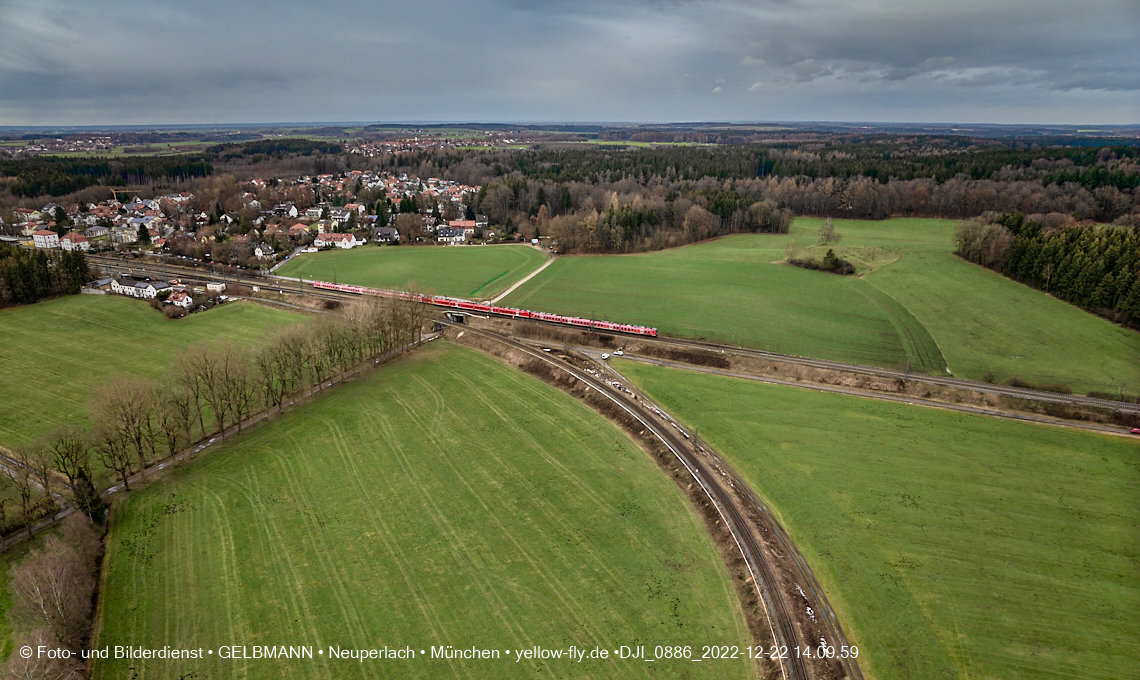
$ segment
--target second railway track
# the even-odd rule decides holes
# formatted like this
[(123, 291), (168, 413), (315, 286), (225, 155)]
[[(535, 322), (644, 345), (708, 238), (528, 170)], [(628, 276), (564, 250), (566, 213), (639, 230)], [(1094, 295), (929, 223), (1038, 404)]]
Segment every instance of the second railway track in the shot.
[[(781, 582), (757, 535), (755, 524), (746, 517), (740, 506), (752, 507), (763, 514), (774, 535), (772, 539), (791, 559), (820, 611), (824, 612), (823, 627), (831, 647), (847, 644), (836, 618), (808, 567), (783, 531), (760, 501), (719, 457), (682, 430), (668, 414), (645, 400), (617, 388), (608, 381), (520, 342), (490, 331), (463, 326), (466, 331), (498, 342), (567, 373), (612, 401), (636, 420), (663, 443), (688, 471), (711, 501), (729, 531), (749, 570), (757, 595), (762, 602), (775, 645), (788, 651), (780, 658), (771, 658), (779, 664), (782, 677), (788, 680), (807, 680), (813, 677), (808, 662), (795, 653), (796, 648), (818, 647), (818, 640), (805, 640), (797, 626), (787, 594), (781, 589)], [(855, 659), (838, 660), (847, 678), (861, 680), (862, 676)], [(735, 497), (724, 482), (739, 494)]]

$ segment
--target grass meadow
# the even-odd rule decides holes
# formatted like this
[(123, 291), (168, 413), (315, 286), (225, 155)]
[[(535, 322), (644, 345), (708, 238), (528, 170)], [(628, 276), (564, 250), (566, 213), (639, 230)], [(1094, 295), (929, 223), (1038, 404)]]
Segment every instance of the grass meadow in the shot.
[(777, 513), (823, 586), (849, 637), (860, 649), (860, 664), (867, 677), (882, 680), (909, 678), (1102, 679), (1133, 677), (1140, 638), (1140, 532), (1140, 442), (1123, 438), (674, 370), (618, 360), (617, 368), (717, 449)]
[(674, 673), (679, 677), (752, 677), (756, 671), (748, 660), (690, 663), (667, 670), (635, 659), (591, 663), (439, 660), (331, 662), (315, 648), (364, 648), (442, 645), (506, 649), (633, 644), (747, 644), (750, 637), (726, 569), (701, 520), (675, 485), (624, 433), (574, 399), (476, 351), (437, 342), (250, 431), (126, 499), (113, 510), (103, 580), (102, 627), (94, 644), (216, 648), (220, 645), (314, 645), (314, 661), (222, 661), (101, 661), (95, 666), (95, 678), (240, 677), (244, 678), (471, 677), (647, 677)]
[(410, 282), (422, 290), (437, 294), (472, 299), (489, 298), (506, 289), (543, 264), (547, 256), (531, 247), (518, 245), (452, 247), (438, 246), (366, 246), (348, 250), (332, 250), (295, 257), (277, 271), (278, 275), (351, 284), (377, 288), (406, 289)]
[(75, 295), (0, 311), (0, 394), (4, 394), (4, 407), (0, 412), (0, 445), (10, 448), (25, 444), (66, 422), (86, 422), (88, 410), (100, 386), (120, 374), (154, 378), (162, 376), (179, 349), (201, 342), (230, 339), (242, 344), (254, 343), (270, 330), (306, 318), (298, 313), (245, 302), (231, 303), (172, 322), (144, 302), (120, 296)]
[(738, 235), (667, 251), (623, 256), (575, 256), (560, 259), (503, 301), (509, 305), (655, 326), (665, 334), (705, 338), (803, 356), (890, 367), (905, 367), (909, 356), (914, 369), (942, 374), (948, 366), (955, 376), (981, 380), (990, 372), (998, 382), (1017, 376), (1034, 384), (1063, 383), (1078, 392), (1115, 391), (1123, 384), (1140, 385), (1140, 333), (1123, 328), (952, 255), (954, 220), (898, 219), (879, 221), (837, 220), (834, 225), (843, 238), (834, 250), (857, 266), (856, 277), (842, 277), (781, 264), (790, 248), (802, 255), (821, 255), (815, 236), (822, 219), (797, 218), (789, 235)]
[(905, 367), (908, 353), (917, 369), (943, 370), (937, 345), (917, 320), (887, 294), (857, 278), (836, 276), (780, 264), (793, 235), (738, 235), (690, 246), (646, 254), (611, 256), (580, 256), (561, 258), (506, 299), (506, 305), (654, 326), (667, 335), (701, 337), (785, 353), (828, 358), (856, 363)]

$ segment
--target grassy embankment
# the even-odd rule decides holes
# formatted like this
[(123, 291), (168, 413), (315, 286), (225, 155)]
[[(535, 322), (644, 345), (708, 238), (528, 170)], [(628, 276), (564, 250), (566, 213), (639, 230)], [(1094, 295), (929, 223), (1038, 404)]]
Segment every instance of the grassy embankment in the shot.
[(246, 302), (233, 303), (175, 321), (168, 320), (144, 302), (119, 296), (76, 295), (0, 311), (0, 394), (5, 395), (4, 408), (0, 413), (0, 445), (11, 448), (28, 443), (57, 426), (72, 422), (87, 423), (87, 413), (99, 388), (118, 375), (132, 375), (155, 379), (163, 375), (179, 349), (205, 341), (232, 340), (240, 344), (254, 344), (273, 329), (307, 318), (299, 313)]
[[(510, 649), (631, 644), (747, 644), (748, 632), (725, 567), (701, 520), (672, 481), (623, 433), (571, 397), (472, 350), (438, 342), (260, 427), (127, 499), (114, 510), (104, 577), (103, 625), (96, 644), (216, 648), (220, 645), (314, 645), (314, 661), (160, 661), (108, 661), (97, 664), (95, 678), (168, 678), (190, 673), (213, 677), (536, 677), (579, 675), (627, 678), (673, 671), (691, 677), (748, 677), (756, 671), (748, 660), (683, 664), (671, 671), (638, 660), (590, 662), (442, 661), (417, 658), (432, 645)], [(416, 661), (334, 662), (315, 653), (332, 645), (354, 648), (414, 647)]]
[(493, 297), (542, 265), (547, 256), (532, 247), (517, 245), (473, 246), (458, 247), (424, 246), (374, 247), (370, 245), (345, 251), (336, 250), (297, 256), (277, 271), (279, 275), (314, 280), (333, 281), (376, 288), (407, 289), (409, 281), (422, 290), (437, 294), (472, 299), (484, 299)]
[(815, 572), (860, 654), (861, 665), (868, 678), (1119, 678), (1128, 675), (1140, 642), (1140, 570), (1140, 507), (1140, 448), (1136, 440), (712, 376), (619, 361), (618, 369), (715, 447), (774, 509)]
[(1067, 384), (1076, 392), (1117, 390), (1122, 383), (1140, 384), (1140, 335), (953, 256), (953, 220), (895, 219), (878, 222), (837, 220), (834, 224), (843, 237), (835, 252), (857, 265), (857, 277), (843, 277), (782, 265), (790, 246), (803, 254), (819, 254), (815, 238), (821, 219), (797, 219), (789, 235), (740, 235), (668, 251), (625, 256), (584, 256), (561, 258), (506, 299), (507, 305), (650, 325), (669, 335), (707, 338), (790, 354), (889, 367), (905, 367), (909, 356), (914, 369), (943, 374), (947, 365), (956, 376), (981, 380), (991, 371), (999, 382), (1016, 376), (1036, 384)]

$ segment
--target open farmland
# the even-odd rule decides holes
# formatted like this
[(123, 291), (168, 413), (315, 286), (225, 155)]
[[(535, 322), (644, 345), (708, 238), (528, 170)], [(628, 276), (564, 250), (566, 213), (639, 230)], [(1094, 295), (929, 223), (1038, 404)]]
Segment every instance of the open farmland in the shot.
[(774, 510), (821, 582), (851, 641), (859, 647), (861, 669), (872, 678), (1121, 678), (1134, 666), (1140, 628), (1135, 612), (1140, 605), (1140, 537), (1135, 529), (1140, 523), (1140, 443), (1122, 438), (675, 370), (618, 360), (616, 368), (711, 443)]
[(241, 344), (253, 343), (271, 330), (306, 318), (298, 313), (245, 302), (234, 302), (172, 322), (143, 302), (119, 296), (76, 295), (0, 311), (0, 394), (4, 394), (6, 407), (0, 414), (0, 445), (12, 447), (27, 443), (57, 426), (72, 421), (85, 422), (90, 403), (99, 387), (120, 374), (156, 378), (168, 367), (178, 349), (204, 341), (232, 340)]
[(348, 250), (334, 250), (295, 257), (278, 270), (278, 275), (389, 289), (406, 289), (410, 282), (423, 291), (443, 295), (475, 299), (489, 298), (504, 290), (536, 269), (547, 259), (546, 255), (531, 247), (518, 245), (452, 247), (438, 246), (361, 247)]
[[(575, 670), (564, 662), (430, 660), (332, 663), (315, 648), (371, 648), (440, 645), (510, 649), (677, 642), (747, 644), (749, 634), (729, 576), (700, 518), (673, 482), (626, 435), (579, 402), (533, 378), (472, 350), (437, 342), (259, 427), (125, 500), (113, 513), (103, 580), (102, 628), (94, 644), (215, 648), (219, 645), (314, 645), (314, 661), (295, 661), (101, 661), (96, 667), (96, 678), (244, 677), (248, 678), (463, 677), (646, 677), (655, 671), (641, 660), (608, 660)], [(751, 677), (756, 671), (749, 660), (683, 664), (685, 677)]]
[(664, 334), (705, 338), (779, 352), (884, 366), (905, 366), (909, 354), (915, 367), (939, 372), (944, 369), (937, 345), (918, 321), (888, 295), (859, 279), (832, 275), (778, 264), (794, 237), (786, 235), (739, 235), (678, 249), (635, 255), (562, 257), (506, 299), (504, 305), (655, 326)]
[(1017, 376), (1034, 384), (1066, 384), (1076, 391), (1116, 391), (1123, 383), (1140, 384), (1140, 335), (954, 256), (953, 220), (895, 219), (880, 221), (835, 221), (836, 229), (844, 237), (835, 252), (857, 264), (859, 277), (842, 277), (780, 265), (790, 245), (818, 256), (815, 237), (822, 220), (798, 218), (789, 235), (739, 235), (669, 251), (626, 256), (563, 257), (507, 298), (504, 304), (657, 326), (665, 334), (699, 337), (802, 356), (902, 368), (910, 357), (914, 369), (941, 373), (947, 365), (956, 376), (982, 380), (991, 371), (998, 382)]

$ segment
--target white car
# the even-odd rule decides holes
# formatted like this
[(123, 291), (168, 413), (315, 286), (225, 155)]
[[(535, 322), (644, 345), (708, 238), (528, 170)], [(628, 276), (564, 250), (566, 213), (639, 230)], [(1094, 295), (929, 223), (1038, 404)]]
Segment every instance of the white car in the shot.
[(616, 350), (614, 353), (615, 356), (624, 356), (624, 355), (623, 351), (619, 349), (620, 350)]
[(611, 356), (607, 353), (603, 353), (601, 358), (603, 359), (601, 360), (608, 360), (610, 357)]

